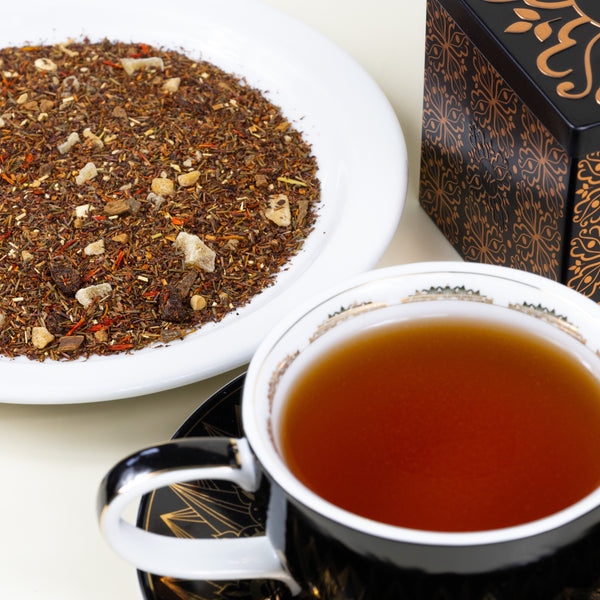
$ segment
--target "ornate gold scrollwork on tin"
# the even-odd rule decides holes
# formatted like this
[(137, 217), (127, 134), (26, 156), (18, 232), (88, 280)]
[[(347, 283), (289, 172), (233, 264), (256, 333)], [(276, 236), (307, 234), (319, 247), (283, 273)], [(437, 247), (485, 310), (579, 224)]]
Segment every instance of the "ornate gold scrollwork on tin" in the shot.
[(540, 274), (555, 280), (559, 279), (569, 170), (569, 156), (534, 113), (527, 107), (484, 55), (474, 45), (440, 4), (428, 1), (424, 98), (419, 201), (447, 238), (467, 261), (506, 265)]
[[(532, 32), (540, 44), (544, 43), (545, 47), (539, 54), (536, 61), (539, 71), (545, 76), (561, 80), (556, 87), (556, 91), (559, 96), (568, 99), (581, 99), (593, 93), (596, 103), (600, 104), (600, 85), (593, 80), (598, 78), (598, 68), (594, 69), (592, 63), (592, 54), (596, 43), (600, 41), (600, 20), (593, 17), (589, 13), (600, 13), (598, 3), (587, 0), (519, 0), (530, 8), (522, 7), (512, 8), (517, 20), (509, 25), (504, 31), (513, 34), (520, 34)], [(569, 76), (575, 72), (573, 68), (558, 70), (551, 66), (552, 59), (581, 44), (584, 45), (583, 53), (579, 52), (577, 56), (582, 63), (580, 72), (584, 77), (584, 86), (579, 89)], [(518, 0), (483, 0), (489, 3), (512, 3)]]
[(569, 286), (587, 296), (598, 300), (600, 292), (600, 245), (599, 241), (600, 227), (600, 152), (588, 154), (580, 162), (577, 175), (577, 186), (575, 194), (572, 220), (573, 224), (574, 234), (570, 247)]

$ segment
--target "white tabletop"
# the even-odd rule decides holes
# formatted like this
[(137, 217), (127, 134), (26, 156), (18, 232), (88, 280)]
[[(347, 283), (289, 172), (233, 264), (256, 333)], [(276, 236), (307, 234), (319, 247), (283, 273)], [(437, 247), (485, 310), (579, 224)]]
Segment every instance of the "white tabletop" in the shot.
[[(0, 499), (0, 598), (19, 600), (138, 600), (142, 598), (134, 569), (111, 551), (100, 535), (96, 521), (95, 501), (98, 484), (104, 474), (117, 460), (138, 449), (169, 438), (202, 401), (244, 369), (239, 369), (186, 387), (142, 397), (91, 404), (42, 406), (20, 405), (0, 405), (0, 470), (2, 485)], [(455, 260), (460, 258), (419, 206), (417, 199), (421, 126), (425, 21), (425, 0), (264, 0), (269, 4), (314, 27), (339, 45), (367, 70), (391, 101), (405, 134), (409, 161), (409, 187), (406, 208), (395, 236), (378, 266), (429, 260)]]

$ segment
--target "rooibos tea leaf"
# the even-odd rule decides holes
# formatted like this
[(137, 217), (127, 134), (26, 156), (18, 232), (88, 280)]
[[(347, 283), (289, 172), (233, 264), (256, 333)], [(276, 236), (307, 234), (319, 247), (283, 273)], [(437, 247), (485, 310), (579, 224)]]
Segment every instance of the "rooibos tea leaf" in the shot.
[(9, 356), (61, 359), (134, 350), (158, 342), (168, 342), (238, 309), (269, 285), (300, 248), (314, 224), (320, 192), (315, 159), (301, 134), (261, 92), (206, 62), (194, 60), (178, 52), (147, 45), (105, 42), (0, 49), (0, 353)]

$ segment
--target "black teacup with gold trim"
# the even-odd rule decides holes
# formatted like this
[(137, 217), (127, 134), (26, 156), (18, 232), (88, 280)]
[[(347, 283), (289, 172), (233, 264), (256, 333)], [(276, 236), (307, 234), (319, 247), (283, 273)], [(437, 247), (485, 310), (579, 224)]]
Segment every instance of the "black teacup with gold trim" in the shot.
[[(600, 307), (577, 292), (546, 278), (498, 266), (446, 262), (404, 265), (365, 274), (297, 311), (268, 335), (252, 359), (245, 381), (242, 403), (243, 438), (186, 438), (160, 444), (129, 456), (111, 469), (101, 484), (97, 507), (103, 534), (116, 551), (143, 571), (178, 578), (220, 580), (261, 578), (283, 580), (292, 595), (327, 599), (437, 598), (552, 599), (560, 590), (590, 588), (600, 577)], [(134, 527), (121, 517), (126, 506), (136, 498), (166, 485), (206, 479), (233, 481), (256, 496), (267, 508), (266, 535), (252, 538), (199, 540), (168, 538)]]

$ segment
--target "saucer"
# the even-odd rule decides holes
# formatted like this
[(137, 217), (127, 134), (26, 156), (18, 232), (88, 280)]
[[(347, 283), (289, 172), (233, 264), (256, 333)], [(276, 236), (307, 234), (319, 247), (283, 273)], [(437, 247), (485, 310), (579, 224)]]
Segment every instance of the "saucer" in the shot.
[[(153, 532), (177, 537), (198, 538), (242, 537), (264, 534), (266, 518), (265, 511), (259, 507), (252, 493), (245, 492), (230, 482), (216, 481), (181, 483), (155, 491), (142, 499), (138, 515), (138, 526)], [(540, 577), (550, 577), (562, 582), (555, 587), (562, 590), (560, 594), (543, 600), (596, 600), (600, 595), (600, 580), (595, 575), (596, 584), (592, 587), (585, 587), (580, 584), (589, 574), (582, 579), (579, 571), (600, 573), (596, 566), (600, 557), (600, 531), (575, 546), (564, 556), (556, 555), (548, 559), (548, 564), (534, 564), (526, 567), (517, 575), (516, 571), (474, 578), (470, 581), (457, 582), (453, 576), (421, 579), (418, 587), (425, 597), (455, 598), (459, 597), (468, 600), (530, 600), (527, 590), (531, 581)], [(138, 578), (144, 600), (291, 600), (292, 596), (284, 585), (270, 580), (228, 581), (204, 581), (176, 579), (138, 571)], [(186, 420), (173, 437), (212, 436), (239, 437), (243, 435), (240, 414), (242, 391), (245, 378), (243, 373), (212, 395)], [(307, 600), (315, 597), (301, 592), (293, 600)]]
[[(211, 538), (252, 536), (264, 534), (265, 514), (255, 504), (253, 495), (228, 482), (205, 482), (179, 484), (158, 490), (142, 499), (138, 515), (138, 526), (153, 532), (180, 537)], [(290, 596), (286, 587), (276, 582), (260, 580), (221, 582), (180, 580), (137, 571), (144, 600), (287, 600)], [(242, 433), (240, 418), (241, 392), (246, 375), (242, 374), (215, 393), (191, 415), (175, 434), (175, 438), (198, 436), (213, 436), (240, 437)]]

